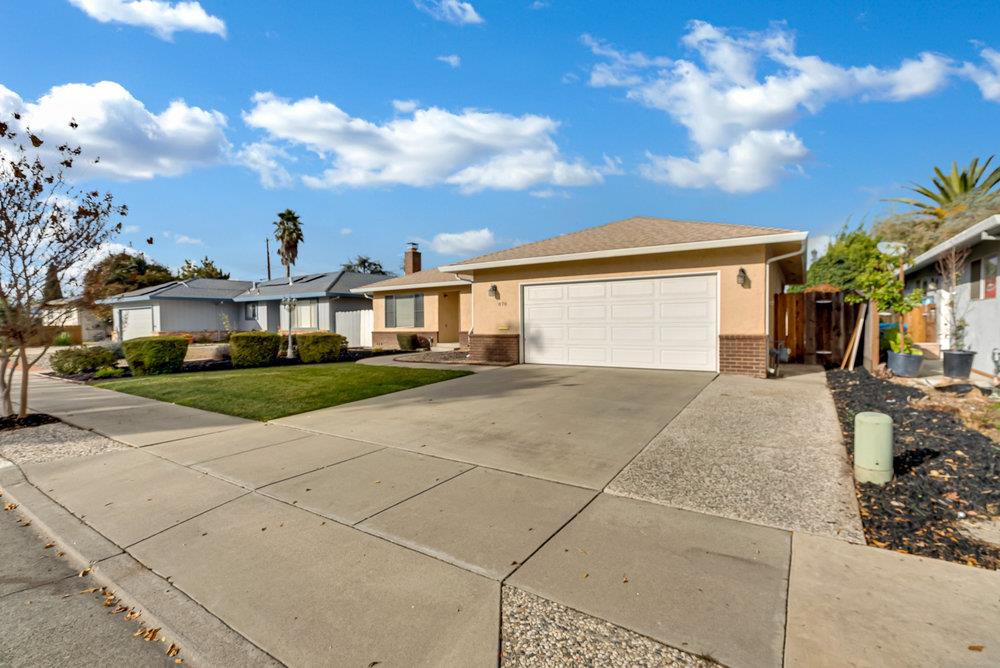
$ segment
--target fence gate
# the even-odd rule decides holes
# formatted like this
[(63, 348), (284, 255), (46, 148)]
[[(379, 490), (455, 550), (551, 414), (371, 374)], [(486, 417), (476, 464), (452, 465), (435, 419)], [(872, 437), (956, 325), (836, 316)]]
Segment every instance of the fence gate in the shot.
[(846, 303), (842, 292), (808, 292), (776, 295), (774, 306), (774, 343), (783, 342), (789, 349), (789, 361), (814, 364), (839, 365), (844, 357), (858, 316), (860, 305)]
[(347, 338), (349, 347), (372, 347), (372, 334), (374, 322), (373, 310), (358, 310), (356, 311), (344, 311), (335, 313), (335, 332)]

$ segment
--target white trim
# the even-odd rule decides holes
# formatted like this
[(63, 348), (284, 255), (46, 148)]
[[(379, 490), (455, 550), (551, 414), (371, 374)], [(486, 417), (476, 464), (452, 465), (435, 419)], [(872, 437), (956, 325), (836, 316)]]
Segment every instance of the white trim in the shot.
[[(721, 269), (711, 270), (621, 277), (617, 278), (586, 278), (566, 280), (539, 279), (522, 281), (518, 283), (519, 298), (519, 364), (525, 364), (524, 305), (524, 286), (547, 285), (553, 285), (606, 282), (696, 276), (716, 276), (716, 363), (714, 373), (720, 373), (721, 335)], [(647, 369), (647, 367), (607, 367), (611, 368), (638, 368)], [(565, 364), (560, 366), (582, 366)], [(668, 369), (651, 369), (655, 370), (670, 370)]]
[(455, 272), (462, 272), (482, 269), (584, 260), (620, 257), (733, 247), (796, 241), (804, 241), (808, 236), (808, 232), (800, 231), (716, 240), (619, 249), (615, 249), (505, 260), (488, 261), (449, 265), (439, 267), (440, 271)]
[(905, 268), (906, 274), (921, 269), (935, 261), (938, 257), (951, 249), (965, 244), (972, 245), (988, 239), (990, 230), (995, 227), (1000, 227), (1000, 215), (993, 215), (957, 234), (920, 255), (914, 259), (912, 263)]
[(357, 294), (403, 290), (417, 290), (425, 288), (447, 287), (469, 285), (471, 283), (457, 279), (456, 280), (417, 284), (398, 284), (381, 287), (366, 286), (352, 289), (351, 292)]

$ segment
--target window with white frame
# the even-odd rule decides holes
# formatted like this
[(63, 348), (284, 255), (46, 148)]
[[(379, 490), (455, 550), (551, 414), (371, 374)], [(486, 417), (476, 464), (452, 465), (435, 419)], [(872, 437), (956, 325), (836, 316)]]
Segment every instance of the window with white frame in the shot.
[(385, 297), (385, 327), (390, 328), (398, 327), (403, 328), (422, 328), (424, 324), (424, 307), (422, 294), (414, 294), (412, 295), (389, 295)]
[(257, 308), (258, 307), (257, 303), (247, 302), (244, 307), (244, 319), (249, 321), (258, 319), (257, 318), (258, 313)]
[(317, 302), (313, 300), (308, 301), (298, 301), (294, 307), (292, 325), (293, 329), (310, 329), (317, 328)]

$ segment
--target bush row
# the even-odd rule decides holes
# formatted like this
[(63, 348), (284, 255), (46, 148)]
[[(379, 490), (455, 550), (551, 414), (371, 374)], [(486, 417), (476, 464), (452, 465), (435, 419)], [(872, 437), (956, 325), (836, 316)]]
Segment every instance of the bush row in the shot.
[[(269, 332), (242, 332), (232, 334), (230, 338), (230, 355), (233, 366), (238, 368), (266, 366), (275, 363), (280, 352), (286, 349), (287, 338), (278, 334)], [(293, 342), (300, 360), (304, 363), (316, 363), (335, 362), (340, 358), (341, 352), (346, 346), (346, 338), (338, 334), (330, 332), (313, 332), (294, 335)]]

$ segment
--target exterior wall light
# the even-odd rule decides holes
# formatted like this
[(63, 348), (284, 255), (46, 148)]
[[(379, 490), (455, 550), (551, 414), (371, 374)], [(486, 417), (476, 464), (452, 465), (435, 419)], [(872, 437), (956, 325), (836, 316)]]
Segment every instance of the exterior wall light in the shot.
[(736, 279), (739, 286), (744, 287), (747, 283), (749, 281), (749, 277), (745, 269), (741, 267), (738, 272)]
[(488, 291), (488, 295), (496, 300), (499, 296), (499, 292), (496, 284), (491, 284), (491, 285)]

